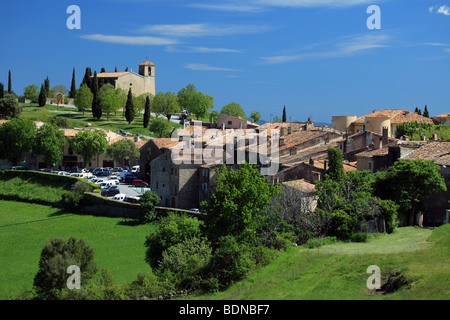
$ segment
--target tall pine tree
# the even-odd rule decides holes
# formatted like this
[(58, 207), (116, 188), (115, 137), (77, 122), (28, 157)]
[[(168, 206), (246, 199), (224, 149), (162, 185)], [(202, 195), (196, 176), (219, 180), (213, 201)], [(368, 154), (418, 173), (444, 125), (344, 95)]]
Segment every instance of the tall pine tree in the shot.
[(287, 121), (286, 112), (286, 108), (284, 105), (282, 117), (282, 122), (286, 122)]
[(92, 87), (91, 90), (93, 94), (92, 111), (93, 117), (100, 119), (102, 115), (102, 111), (100, 105), (99, 91), (98, 80), (96, 71), (95, 70), (92, 83)]
[(9, 70), (8, 79), (8, 93), (12, 93), (12, 85), (11, 74), (11, 70)]
[(75, 68), (73, 68), (73, 73), (72, 77), (71, 88), (69, 94), (69, 98), (75, 98), (76, 92), (75, 75)]
[(46, 104), (46, 91), (44, 83), (43, 85), (42, 83), (41, 87), (38, 100), (39, 107), (44, 107)]
[(148, 96), (147, 95), (146, 99), (144, 115), (143, 122), (143, 127), (146, 128), (148, 127), (150, 118), (150, 97)]
[(134, 119), (135, 112), (134, 107), (131, 88), (130, 87), (128, 94), (126, 105), (125, 116), (128, 123), (130, 124)]

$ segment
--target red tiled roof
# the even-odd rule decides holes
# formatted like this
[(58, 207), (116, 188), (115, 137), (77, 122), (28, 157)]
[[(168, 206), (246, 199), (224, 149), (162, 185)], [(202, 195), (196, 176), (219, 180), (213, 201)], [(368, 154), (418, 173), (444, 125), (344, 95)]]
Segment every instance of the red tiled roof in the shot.
[(315, 185), (315, 184), (308, 182), (303, 179), (298, 179), (300, 180), (295, 180), (284, 182), (282, 182), (282, 185), (284, 185), (295, 188), (300, 190), (307, 191), (315, 191), (316, 186)]
[(446, 113), (439, 115), (435, 116), (435, 118), (445, 118), (450, 117), (450, 113)]
[(410, 160), (420, 159), (427, 160), (434, 160), (436, 164), (441, 165), (450, 166), (450, 141), (432, 141), (427, 144), (408, 154), (401, 159)]
[(147, 60), (142, 63), (138, 65), (140, 66), (154, 66), (156, 65), (148, 60)]
[(432, 119), (422, 116), (416, 113), (401, 109), (385, 109), (380, 111), (371, 113), (358, 118), (352, 123), (357, 124), (363, 124), (366, 122), (366, 118), (376, 118), (374, 117), (390, 118), (392, 124), (397, 124), (405, 122), (410, 122), (429, 123), (433, 123)]
[(151, 140), (156, 146), (156, 147), (160, 149), (165, 148), (169, 148), (177, 145), (181, 143), (183, 143), (176, 139), (168, 138), (156, 138)]
[[(132, 72), (126, 71), (128, 72), (105, 72), (97, 74), (97, 78), (117, 78), (121, 76)], [(92, 75), (91, 77), (93, 77)]]

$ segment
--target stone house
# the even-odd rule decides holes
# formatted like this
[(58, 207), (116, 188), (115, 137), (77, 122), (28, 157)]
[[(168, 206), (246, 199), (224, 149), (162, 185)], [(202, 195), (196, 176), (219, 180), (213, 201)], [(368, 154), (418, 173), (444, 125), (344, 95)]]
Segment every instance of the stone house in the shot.
[(395, 137), (397, 126), (401, 123), (407, 122), (434, 123), (432, 119), (428, 118), (407, 110), (399, 109), (385, 109), (380, 111), (373, 110), (372, 113), (360, 117), (352, 116), (332, 116), (332, 127), (335, 129), (344, 133), (352, 134), (368, 130), (383, 135), (383, 128), (387, 128), (389, 138)]

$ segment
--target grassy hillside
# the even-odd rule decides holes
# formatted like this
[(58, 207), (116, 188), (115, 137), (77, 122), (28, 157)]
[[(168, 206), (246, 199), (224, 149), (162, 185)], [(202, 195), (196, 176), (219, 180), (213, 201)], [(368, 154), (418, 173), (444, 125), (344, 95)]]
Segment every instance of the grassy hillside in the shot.
[[(49, 119), (54, 116), (67, 119), (70, 127), (86, 127), (87, 123), (91, 123), (92, 127), (108, 130), (108, 129), (116, 132), (120, 129), (122, 129), (133, 134), (150, 135), (149, 129), (143, 127), (143, 115), (136, 116), (134, 121), (129, 125), (121, 111), (116, 114), (117, 115), (111, 114), (108, 121), (106, 114), (104, 114), (100, 120), (92, 116), (92, 112), (87, 110), (84, 115), (75, 108), (65, 107), (58, 107), (50, 105), (47, 105), (41, 108), (35, 105), (31, 106), (28, 104), (22, 104), (23, 108), (21, 115), (21, 117), (36, 121), (49, 122)], [(181, 124), (171, 122), (171, 125), (175, 128), (184, 128)]]
[[(450, 225), (444, 225), (432, 231), (413, 227), (400, 228), (393, 234), (371, 239), (368, 243), (338, 243), (314, 249), (308, 249), (301, 247), (296, 247), (283, 254), (275, 261), (252, 275), (247, 279), (234, 285), (226, 291), (212, 295), (195, 297), (199, 299), (234, 299), (238, 300), (253, 299), (281, 299), (285, 300), (310, 299), (351, 299), (362, 300), (385, 299), (450, 299)], [(382, 275), (382, 284), (386, 283), (390, 275), (399, 273), (408, 283), (395, 292), (387, 294), (367, 290), (366, 281), (370, 275), (365, 272), (370, 265), (376, 265), (380, 267)]]
[(124, 284), (135, 280), (139, 272), (150, 273), (150, 268), (145, 262), (145, 238), (153, 229), (155, 225), (136, 225), (125, 223), (123, 219), (88, 216), (71, 214), (49, 206), (0, 200), (0, 299), (6, 299), (8, 293), (18, 293), (22, 288), (31, 289), (34, 277), (38, 270), (38, 264), (41, 251), (47, 239), (59, 237), (67, 239), (71, 236), (84, 239), (95, 251), (95, 261), (100, 269), (106, 269), (111, 272), (117, 284)]
[[(80, 179), (74, 177), (57, 175), (48, 173), (29, 171), (0, 171), (0, 196), (13, 197), (18, 200), (31, 201), (49, 203), (55, 203), (61, 201), (62, 195), (65, 191), (70, 191), (73, 184), (77, 182)], [(94, 187), (98, 189), (98, 186), (91, 184)]]

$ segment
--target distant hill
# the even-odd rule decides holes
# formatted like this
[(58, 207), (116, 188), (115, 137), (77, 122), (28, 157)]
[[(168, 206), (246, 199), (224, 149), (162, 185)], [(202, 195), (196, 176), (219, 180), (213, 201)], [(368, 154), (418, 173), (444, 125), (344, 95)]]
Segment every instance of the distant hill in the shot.
[[(314, 125), (319, 126), (326, 126), (331, 127), (331, 124), (330, 123), (322, 122), (314, 122)], [(268, 122), (269, 121), (263, 120), (259, 120), (257, 124), (262, 125)]]

